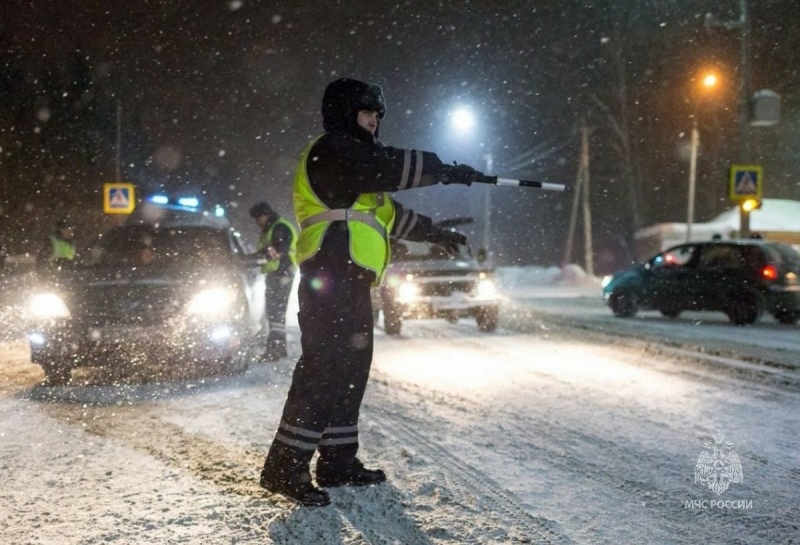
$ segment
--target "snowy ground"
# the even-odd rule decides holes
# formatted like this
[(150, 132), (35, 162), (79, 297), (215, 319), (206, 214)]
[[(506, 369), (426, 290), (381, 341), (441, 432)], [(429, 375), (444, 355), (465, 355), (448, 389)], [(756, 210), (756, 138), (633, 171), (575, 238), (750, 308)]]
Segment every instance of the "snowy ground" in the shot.
[[(400, 339), (377, 333), (375, 365), (361, 416), (362, 458), (387, 470), (389, 483), (368, 489), (332, 490), (333, 505), (323, 508), (298, 508), (264, 494), (257, 486), (257, 473), (276, 426), (289, 382), (293, 358), (274, 365), (254, 364), (244, 376), (157, 384), (136, 383), (104, 386), (90, 373), (79, 374), (79, 385), (54, 389), (41, 386), (42, 372), (27, 362), (23, 343), (8, 342), (0, 357), (0, 543), (277, 543), (281, 544), (642, 543), (796, 543), (800, 534), (800, 443), (796, 431), (800, 397), (794, 389), (750, 383), (728, 374), (699, 369), (689, 361), (664, 359), (639, 348), (607, 346), (538, 326), (522, 315), (504, 315), (501, 331), (480, 335), (472, 321), (409, 323)], [(555, 298), (600, 296), (596, 280), (557, 270), (500, 271), (506, 296), (517, 302), (540, 295)], [(705, 445), (721, 430), (740, 456), (744, 479), (719, 496), (694, 482), (695, 465)], [(709, 507), (716, 500), (728, 500), (729, 507)]]

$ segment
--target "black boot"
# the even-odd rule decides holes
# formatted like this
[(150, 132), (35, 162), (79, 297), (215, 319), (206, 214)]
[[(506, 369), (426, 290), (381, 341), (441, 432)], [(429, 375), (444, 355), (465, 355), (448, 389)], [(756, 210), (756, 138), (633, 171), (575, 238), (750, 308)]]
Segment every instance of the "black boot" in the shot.
[(293, 501), (305, 506), (324, 506), (330, 504), (329, 494), (312, 483), (309, 467), (311, 453), (298, 453), (280, 443), (273, 443), (267, 456), (260, 477), (260, 485), (270, 492), (282, 495)]
[(313, 485), (309, 472), (294, 472), (290, 474), (282, 472), (274, 472), (269, 470), (265, 467), (261, 472), (260, 485), (271, 493), (280, 494), (297, 503), (304, 506), (325, 506), (330, 504), (330, 498), (327, 492)]
[(324, 459), (319, 458), (316, 468), (316, 479), (319, 486), (324, 487), (355, 486), (362, 486), (378, 484), (386, 481), (386, 475), (381, 469), (366, 469), (361, 461), (356, 458), (346, 465), (326, 463)]
[(268, 362), (274, 362), (286, 357), (287, 357), (287, 352), (285, 346), (271, 346), (261, 355), (261, 361)]

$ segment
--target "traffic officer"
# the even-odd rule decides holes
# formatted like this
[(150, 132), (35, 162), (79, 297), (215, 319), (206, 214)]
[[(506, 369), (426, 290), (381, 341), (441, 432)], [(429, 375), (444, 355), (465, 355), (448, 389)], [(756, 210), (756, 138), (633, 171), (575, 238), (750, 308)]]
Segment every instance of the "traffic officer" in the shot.
[(370, 289), (381, 280), (390, 258), (389, 237), (437, 243), (453, 254), (467, 240), (461, 234), (435, 227), (430, 219), (398, 204), (387, 193), (433, 185), (438, 182), (469, 184), (480, 174), (467, 165), (445, 166), (433, 152), (385, 147), (377, 138), (379, 125), (386, 111), (382, 90), (378, 86), (344, 78), (328, 84), (321, 107), (325, 133), (310, 143), (302, 154), (295, 175), (293, 192), (295, 213), (300, 229), (296, 252), (301, 274), (298, 293), (302, 354), (296, 366), (281, 419), (261, 473), (260, 485), (273, 493), (279, 493), (303, 505), (319, 506), (330, 503), (328, 493), (313, 484), (309, 465), (316, 450), (320, 453), (316, 467), (316, 483), (321, 487), (371, 485), (387, 480), (381, 469), (366, 469), (356, 455), (359, 447), (358, 416), (371, 365), (373, 349), (373, 318)]
[(47, 268), (74, 261), (77, 254), (74, 236), (74, 227), (65, 217), (57, 221), (52, 232), (46, 240), (37, 254), (37, 268), (41, 270)]
[(262, 357), (263, 361), (275, 361), (287, 356), (285, 323), (287, 307), (294, 277), (297, 271), (296, 252), (297, 233), (293, 225), (274, 211), (267, 202), (259, 202), (251, 207), (250, 215), (261, 230), (256, 252), (266, 259), (260, 270), (265, 274), (266, 288), (265, 292), (267, 321), (269, 330), (266, 349)]

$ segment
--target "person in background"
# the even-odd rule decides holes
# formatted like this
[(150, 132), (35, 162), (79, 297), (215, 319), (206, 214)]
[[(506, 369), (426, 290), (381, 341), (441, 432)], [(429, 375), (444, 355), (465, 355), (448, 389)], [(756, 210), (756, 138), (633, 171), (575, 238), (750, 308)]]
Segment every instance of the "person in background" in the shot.
[(293, 225), (274, 211), (267, 202), (259, 202), (251, 207), (250, 215), (261, 230), (256, 252), (266, 260), (261, 269), (265, 275), (266, 287), (265, 291), (267, 320), (269, 330), (266, 349), (261, 358), (265, 361), (276, 361), (287, 356), (285, 323), (287, 307), (294, 277), (297, 271), (296, 256), (297, 233)]
[(44, 242), (41, 248), (37, 254), (37, 269), (40, 270), (59, 266), (74, 261), (77, 255), (74, 232), (74, 227), (68, 219), (62, 218), (57, 221), (52, 232)]
[(356, 456), (359, 447), (358, 418), (373, 356), (373, 318), (370, 289), (379, 283), (390, 260), (390, 236), (415, 241), (429, 241), (454, 254), (467, 241), (463, 235), (434, 226), (431, 219), (399, 205), (388, 193), (443, 183), (471, 184), (481, 174), (466, 165), (444, 165), (433, 152), (387, 147), (377, 138), (379, 125), (386, 111), (381, 88), (345, 77), (327, 85), (321, 109), (325, 133), (310, 143), (302, 154), (295, 175), (293, 192), (295, 215), (300, 228), (297, 246), (297, 257), (301, 273), (298, 293), (302, 354), (295, 368), (283, 413), (261, 473), (260, 485), (305, 506), (322, 506), (330, 503), (329, 494), (311, 482), (310, 463), (316, 451), (319, 455), (316, 465), (316, 482), (319, 487), (358, 486), (373, 485), (387, 480), (381, 469), (367, 469)]

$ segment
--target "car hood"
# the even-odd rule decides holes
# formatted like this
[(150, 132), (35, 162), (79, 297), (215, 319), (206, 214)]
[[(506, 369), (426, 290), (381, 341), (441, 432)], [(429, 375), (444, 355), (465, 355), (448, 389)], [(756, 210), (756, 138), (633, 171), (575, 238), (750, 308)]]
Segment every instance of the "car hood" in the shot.
[(477, 274), (481, 270), (476, 261), (465, 260), (461, 259), (453, 260), (408, 261), (400, 262), (394, 262), (388, 267), (387, 274), (394, 275), (412, 274), (425, 276), (464, 275), (473, 273)]
[(627, 268), (618, 270), (611, 275), (611, 281), (605, 288), (606, 291), (622, 282), (625, 282), (641, 278), (645, 268), (644, 264), (638, 264)]
[(122, 325), (150, 325), (161, 323), (166, 317), (178, 314), (201, 286), (218, 285), (232, 285), (231, 271), (214, 268), (210, 271), (192, 271), (185, 267), (170, 267), (148, 266), (134, 268), (125, 267), (97, 266), (61, 271), (47, 286), (61, 296), (69, 309), (73, 319), (83, 322)]
[(178, 266), (171, 266), (167, 267), (154, 265), (134, 267), (126, 266), (101, 266), (79, 267), (62, 271), (53, 279), (54, 283), (64, 286), (84, 286), (82, 287), (139, 284), (191, 284), (202, 276), (208, 276), (203, 272), (199, 272), (188, 267)]

